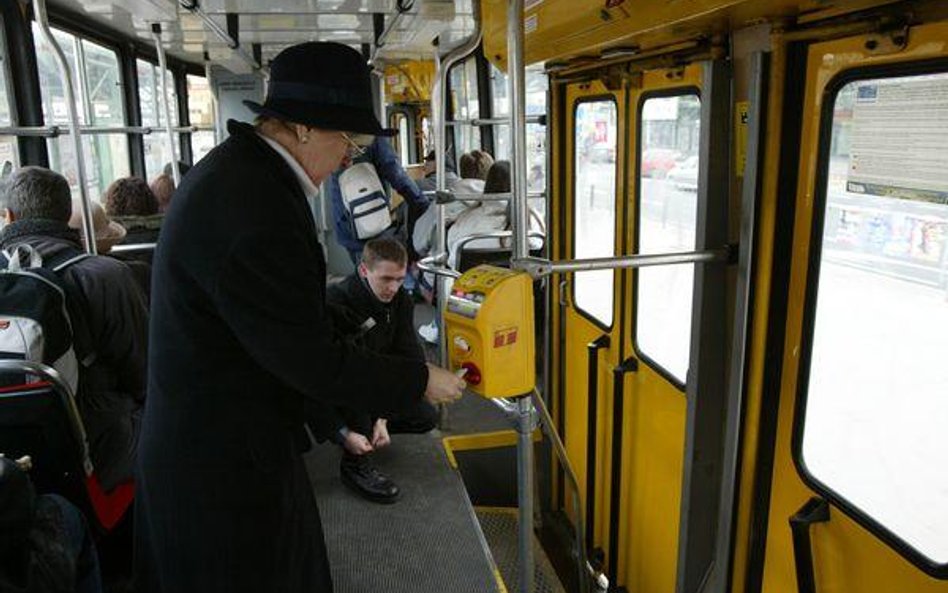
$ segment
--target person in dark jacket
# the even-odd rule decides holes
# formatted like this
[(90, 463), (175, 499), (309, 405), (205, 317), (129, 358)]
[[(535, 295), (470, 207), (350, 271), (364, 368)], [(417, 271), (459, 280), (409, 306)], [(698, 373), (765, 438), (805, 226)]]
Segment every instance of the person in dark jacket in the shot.
[(54, 494), (37, 495), (33, 485), (27, 474), (30, 462), (28, 456), (16, 461), (5, 458), (0, 452), (0, 591), (7, 593), (101, 593), (103, 588), (96, 550), (82, 513), (64, 498)]
[[(402, 167), (399, 158), (387, 138), (379, 137), (365, 149), (364, 153), (356, 158), (354, 162), (368, 162), (374, 165), (380, 180), (388, 184), (397, 191), (406, 199), (410, 212), (409, 217), (413, 220), (428, 208), (429, 201)], [(344, 168), (335, 172), (325, 183), (324, 190), (331, 201), (335, 234), (337, 242), (347, 250), (353, 263), (358, 266), (365, 240), (355, 237), (350, 216), (343, 202), (338, 176), (343, 172)]]
[[(366, 242), (357, 271), (328, 290), (327, 301), (332, 305), (334, 328), (338, 334), (373, 352), (424, 361), (424, 352), (415, 335), (413, 324), (413, 302), (403, 286), (407, 271), (408, 252), (396, 239), (379, 238)], [(424, 433), (434, 428), (438, 415), (435, 407), (422, 399), (409, 408), (397, 411), (387, 417), (376, 416), (365, 410), (344, 406), (314, 405), (307, 414), (317, 439), (332, 441), (343, 448), (340, 471), (343, 483), (368, 500), (385, 503), (395, 502), (400, 494), (397, 485), (374, 466), (370, 460), (371, 452), (391, 444), (390, 434), (403, 433)]]
[[(132, 272), (124, 263), (110, 257), (94, 256), (74, 263), (60, 273), (66, 292), (67, 307), (74, 330), (74, 348), (81, 363), (76, 402), (89, 440), (91, 457), (100, 481), (107, 491), (131, 479), (139, 440), (139, 430), (145, 395), (145, 377), (148, 316), (145, 300)], [(42, 256), (45, 267), (52, 267), (83, 253), (79, 232), (68, 225), (72, 209), (71, 193), (67, 180), (58, 173), (39, 167), (22, 167), (6, 179), (0, 192), (0, 202), (7, 222), (0, 234), (0, 249), (11, 250), (23, 245), (31, 246)]]
[(304, 425), (304, 402), (347, 403), (384, 415), (415, 404), (423, 395), (434, 404), (459, 398), (465, 383), (448, 371), (419, 361), (375, 354), (335, 340), (325, 304), (326, 265), (309, 203), (318, 193), (316, 186), (383, 130), (373, 114), (369, 67), (358, 51), (338, 43), (310, 42), (286, 48), (271, 63), (266, 102), (246, 104), (259, 115), (255, 126), (228, 121), (229, 138), (206, 155), (183, 179), (165, 219), (154, 262), (147, 400), (140, 451), (135, 516), (138, 592), (199, 593), (210, 591), (331, 592), (332, 584), (317, 505), (301, 456), (309, 444)]

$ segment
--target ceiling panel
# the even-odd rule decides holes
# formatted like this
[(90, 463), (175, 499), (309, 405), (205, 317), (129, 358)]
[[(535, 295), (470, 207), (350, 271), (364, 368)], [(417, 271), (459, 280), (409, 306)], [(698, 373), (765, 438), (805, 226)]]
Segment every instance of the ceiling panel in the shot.
[(218, 13), (231, 12), (267, 14), (272, 13), (311, 13), (334, 12), (393, 12), (395, 8), (395, 0), (280, 0), (276, 2), (268, 0), (202, 0), (201, 6), (207, 13)]
[[(239, 13), (239, 41), (248, 50), (251, 43), (261, 44), (264, 63), (286, 46), (303, 41), (336, 41), (357, 47), (375, 42), (373, 13), (386, 13), (386, 23), (395, 16), (395, 0), (201, 0), (201, 6), (222, 29), (227, 30), (226, 13)], [(52, 6), (85, 16), (123, 34), (136, 37), (144, 43), (152, 44), (151, 23), (161, 22), (163, 44), (170, 55), (199, 64), (203, 62), (204, 51), (209, 51), (211, 58), (225, 66), (234, 61), (228, 48), (200, 19), (178, 6), (177, 0), (48, 0)], [(411, 12), (401, 16), (378, 55), (381, 60), (410, 57), (427, 59), (432, 53), (432, 40), (440, 35), (443, 51), (462, 42), (473, 31), (472, 0), (416, 0)]]

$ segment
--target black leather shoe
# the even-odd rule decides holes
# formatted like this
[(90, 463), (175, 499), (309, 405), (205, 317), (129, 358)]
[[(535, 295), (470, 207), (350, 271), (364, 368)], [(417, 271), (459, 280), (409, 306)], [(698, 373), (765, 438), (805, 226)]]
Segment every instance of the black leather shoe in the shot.
[(344, 455), (340, 465), (340, 472), (342, 483), (367, 500), (379, 503), (388, 504), (396, 502), (400, 496), (400, 491), (397, 485), (375, 467), (365, 455), (361, 456)]

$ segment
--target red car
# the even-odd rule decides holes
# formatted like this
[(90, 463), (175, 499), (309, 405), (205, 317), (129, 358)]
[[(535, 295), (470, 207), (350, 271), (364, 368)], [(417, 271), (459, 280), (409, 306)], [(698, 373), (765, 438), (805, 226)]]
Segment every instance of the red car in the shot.
[(664, 179), (669, 171), (676, 165), (677, 160), (681, 158), (681, 154), (677, 151), (670, 149), (660, 149), (656, 148), (643, 151), (641, 159), (641, 175), (644, 177)]

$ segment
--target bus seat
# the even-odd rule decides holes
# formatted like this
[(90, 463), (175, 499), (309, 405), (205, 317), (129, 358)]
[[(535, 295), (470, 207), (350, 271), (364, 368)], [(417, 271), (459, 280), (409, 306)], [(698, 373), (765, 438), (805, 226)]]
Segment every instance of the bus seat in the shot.
[[(100, 532), (109, 532), (119, 521), (131, 505), (134, 494), (134, 482), (123, 483), (109, 492), (103, 491), (90, 461), (82, 424), (70, 395), (54, 382), (44, 377), (37, 382), (35, 369), (29, 368), (33, 382), (0, 388), (0, 452), (13, 459), (29, 454), (33, 465), (30, 475), (38, 493), (54, 493), (62, 495), (80, 508)], [(18, 361), (4, 361), (3, 372), (11, 372), (9, 365)], [(22, 379), (23, 369), (16, 372)]]

